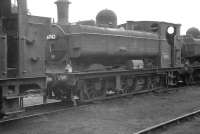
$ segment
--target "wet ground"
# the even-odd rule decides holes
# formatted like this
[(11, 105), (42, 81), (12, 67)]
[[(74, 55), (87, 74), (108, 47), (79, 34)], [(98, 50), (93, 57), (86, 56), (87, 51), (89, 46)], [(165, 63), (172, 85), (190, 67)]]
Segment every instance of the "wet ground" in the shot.
[(35, 118), (10, 123), (0, 126), (0, 133), (3, 134), (132, 134), (132, 133), (151, 126), (187, 113), (194, 111), (198, 109), (200, 105), (200, 87), (192, 87), (194, 88), (183, 89), (185, 90), (174, 91), (169, 93), (153, 94), (144, 95), (122, 99), (118, 99), (110, 101), (99, 102), (93, 105), (85, 107), (68, 110), (62, 112)]

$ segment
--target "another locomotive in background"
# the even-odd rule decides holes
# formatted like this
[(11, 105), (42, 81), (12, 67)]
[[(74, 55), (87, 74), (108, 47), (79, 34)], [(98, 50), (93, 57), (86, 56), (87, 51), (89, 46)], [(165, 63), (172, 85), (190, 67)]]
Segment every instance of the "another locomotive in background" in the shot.
[(45, 52), (46, 36), (48, 33), (48, 26), (50, 23), (50, 19), (48, 18), (27, 15), (27, 9), (26, 0), (1, 0), (0, 3), (0, 115), (8, 115), (17, 113), (23, 111), (23, 104), (22, 99), (26, 91), (32, 89), (38, 89), (38, 91), (43, 92), (46, 87), (45, 64)]
[(199, 74), (199, 66), (193, 67), (188, 64), (188, 57), (182, 54), (183, 48), (187, 43), (185, 42), (180, 34), (180, 24), (176, 24), (164, 22), (150, 21), (129, 21), (126, 23), (121, 25), (117, 25), (117, 15), (112, 11), (107, 9), (100, 11), (96, 17), (96, 21), (83, 21), (72, 24), (68, 22), (68, 14), (69, 2), (66, 0), (59, 0), (56, 2), (58, 9), (58, 23), (51, 24), (50, 33), (47, 37), (48, 41), (46, 55), (47, 62), (48, 92), (48, 96), (63, 99), (70, 99), (75, 98), (81, 101), (90, 101), (104, 98), (111, 95), (118, 95), (133, 94), (137, 92), (142, 92), (146, 90), (150, 90), (166, 86), (176, 86), (181, 82), (189, 84), (193, 79), (193, 73), (195, 70), (195, 74)]
[(195, 65), (199, 65), (200, 63), (200, 57), (199, 59), (200, 55), (200, 31), (196, 28), (193, 27), (193, 28), (188, 29), (186, 33), (186, 36), (182, 36), (182, 46), (183, 44), (182, 51), (182, 57), (183, 57), (191, 63), (189, 64)]

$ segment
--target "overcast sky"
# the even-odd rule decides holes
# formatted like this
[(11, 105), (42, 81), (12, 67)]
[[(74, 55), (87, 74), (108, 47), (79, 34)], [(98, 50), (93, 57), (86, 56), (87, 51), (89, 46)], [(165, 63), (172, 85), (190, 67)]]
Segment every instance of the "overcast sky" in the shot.
[[(97, 13), (103, 9), (108, 9), (112, 10), (117, 14), (118, 20), (118, 24), (126, 22), (128, 20), (139, 21), (143, 20), (162, 21), (177, 23), (182, 24), (182, 28), (181, 33), (184, 34), (187, 29), (191, 27), (195, 27), (200, 28), (200, 15), (199, 17), (200, 9), (200, 0), (70, 0), (72, 3), (69, 10), (69, 21), (74, 22), (82, 20), (86, 20), (95, 19)], [(28, 0), (28, 8), (32, 15), (45, 16), (57, 19), (56, 5), (53, 3), (57, 0)]]

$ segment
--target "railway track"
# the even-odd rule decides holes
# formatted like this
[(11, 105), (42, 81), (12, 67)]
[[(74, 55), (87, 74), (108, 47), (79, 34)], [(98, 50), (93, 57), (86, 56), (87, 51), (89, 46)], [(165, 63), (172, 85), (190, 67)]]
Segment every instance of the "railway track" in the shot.
[(121, 94), (113, 96), (111, 96), (104, 98), (99, 98), (88, 101), (85, 102), (80, 104), (77, 106), (73, 106), (72, 104), (68, 104), (65, 102), (59, 102), (47, 104), (38, 105), (36, 106), (26, 107), (25, 110), (26, 112), (22, 114), (13, 117), (2, 119), (0, 121), (0, 125), (6, 123), (21, 120), (37, 117), (43, 116), (44, 115), (48, 115), (50, 114), (62, 112), (62, 111), (73, 110), (73, 109), (86, 107), (89, 105), (95, 104), (96, 102), (101, 101), (105, 101), (110, 100), (117, 99), (130, 96), (134, 96), (139, 95), (151, 93), (162, 93), (169, 92), (175, 90), (179, 90), (188, 88), (188, 86), (184, 87), (180, 87), (168, 88), (157, 88), (150, 90), (146, 90), (140, 91), (133, 93), (125, 94)]
[(190, 120), (196, 118), (194, 117), (200, 116), (200, 109), (195, 111), (181, 116), (170, 120), (165, 122), (163, 122), (159, 124), (152, 126), (142, 130), (135, 133), (132, 134), (152, 134), (159, 133), (171, 127), (172, 126), (177, 125), (181, 123), (183, 123)]
[[(28, 110), (24, 116), (19, 116), (11, 118), (4, 119), (0, 120), (0, 124), (6, 123), (9, 122), (21, 120), (30, 118), (37, 117), (45, 115), (47, 115), (60, 112), (67, 110), (68, 110), (74, 109), (77, 108), (70, 105), (63, 106), (63, 103), (61, 102), (59, 103), (55, 103), (57, 104), (53, 103), (49, 104), (48, 106), (45, 104), (38, 106), (34, 106), (26, 108)], [(48, 109), (42, 111), (42, 112), (38, 110), (38, 109), (42, 110), (40, 109), (43, 105), (44, 107), (48, 108)], [(87, 106), (88, 105), (80, 105), (79, 108)], [(49, 110), (49, 106), (50, 107), (51, 107), (55, 110)], [(33, 110), (33, 111), (31, 110), (32, 108)], [(34, 112), (37, 111), (39, 112)], [(42, 109), (44, 109), (43, 107)]]

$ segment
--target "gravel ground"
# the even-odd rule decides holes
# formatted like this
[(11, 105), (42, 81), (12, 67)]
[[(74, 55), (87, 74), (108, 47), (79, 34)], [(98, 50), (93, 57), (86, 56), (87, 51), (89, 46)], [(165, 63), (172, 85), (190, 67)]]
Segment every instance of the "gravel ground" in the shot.
[(132, 133), (153, 125), (155, 125), (162, 122), (193, 111), (198, 109), (200, 105), (200, 87), (192, 87), (183, 90), (175, 91), (169, 93), (153, 94), (137, 96), (130, 98), (118, 99), (110, 101), (99, 102), (94, 105), (86, 106), (88, 107), (77, 108), (73, 110), (68, 110), (63, 112), (25, 120), (16, 122), (8, 123), (0, 127), (0, 133), (3, 134), (132, 134)]
[(177, 126), (172, 127), (166, 130), (165, 132), (161, 133), (162, 134), (200, 134), (200, 118), (196, 118), (196, 119), (189, 122), (186, 122)]

